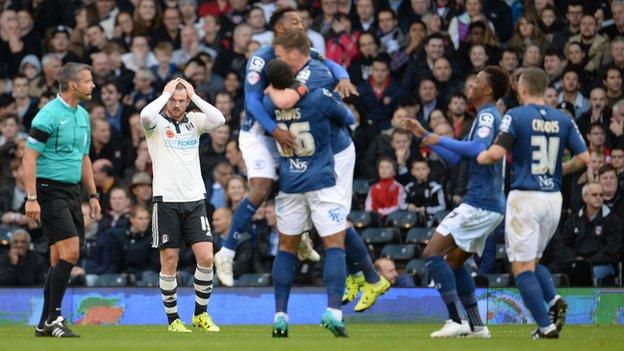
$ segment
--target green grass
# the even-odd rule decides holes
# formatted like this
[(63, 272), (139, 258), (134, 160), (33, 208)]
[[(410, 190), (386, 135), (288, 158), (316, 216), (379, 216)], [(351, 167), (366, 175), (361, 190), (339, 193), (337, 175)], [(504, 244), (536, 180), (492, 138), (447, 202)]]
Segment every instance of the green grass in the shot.
[(0, 327), (0, 350), (22, 351), (37, 350), (53, 351), (58, 350), (68, 351), (125, 350), (171, 351), (186, 350), (227, 350), (231, 351), (246, 350), (287, 350), (291, 351), (302, 350), (320, 351), (331, 350), (346, 351), (350, 350), (417, 351), (433, 350), (438, 351), (501, 350), (505, 351), (522, 350), (537, 351), (541, 350), (556, 351), (588, 350), (592, 351), (623, 350), (624, 326), (566, 326), (559, 340), (531, 340), (530, 336), (533, 326), (491, 326), (493, 338), (488, 340), (480, 339), (429, 339), (429, 333), (441, 326), (428, 324), (352, 324), (347, 326), (350, 335), (349, 339), (337, 339), (321, 327), (312, 325), (295, 325), (290, 327), (288, 339), (274, 339), (270, 337), (270, 326), (251, 325), (247, 326), (223, 326), (220, 333), (207, 335), (195, 328), (192, 334), (169, 334), (164, 326), (121, 326), (99, 327), (74, 327), (76, 331), (82, 334), (81, 339), (67, 339), (35, 338), (31, 327), (14, 326), (8, 327)]

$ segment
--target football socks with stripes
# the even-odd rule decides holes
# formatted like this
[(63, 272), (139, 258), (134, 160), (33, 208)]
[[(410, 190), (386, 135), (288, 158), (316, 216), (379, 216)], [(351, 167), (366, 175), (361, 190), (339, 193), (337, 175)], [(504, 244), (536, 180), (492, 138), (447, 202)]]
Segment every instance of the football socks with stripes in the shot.
[(196, 270), (194, 276), (194, 288), (196, 297), (195, 300), (195, 308), (194, 315), (199, 315), (207, 311), (207, 307), (210, 296), (213, 289), (213, 267), (202, 267), (197, 264)]
[(168, 324), (170, 324), (174, 321), (179, 318), (177, 307), (177, 281), (175, 275), (167, 275), (160, 273), (159, 278), (159, 285), (161, 290), (162, 298), (164, 306), (168, 321)]

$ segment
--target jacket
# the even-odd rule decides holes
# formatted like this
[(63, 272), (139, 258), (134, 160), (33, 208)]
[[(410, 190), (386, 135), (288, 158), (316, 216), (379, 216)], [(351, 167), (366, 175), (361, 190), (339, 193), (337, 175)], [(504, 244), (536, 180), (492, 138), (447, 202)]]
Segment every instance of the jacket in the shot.
[(406, 194), (403, 186), (393, 178), (389, 178), (387, 179), (382, 179), (378, 182), (372, 185), (367, 197), (365, 205), (365, 209), (366, 211), (378, 213), (383, 216), (386, 216), (395, 211), (405, 208), (405, 198)]

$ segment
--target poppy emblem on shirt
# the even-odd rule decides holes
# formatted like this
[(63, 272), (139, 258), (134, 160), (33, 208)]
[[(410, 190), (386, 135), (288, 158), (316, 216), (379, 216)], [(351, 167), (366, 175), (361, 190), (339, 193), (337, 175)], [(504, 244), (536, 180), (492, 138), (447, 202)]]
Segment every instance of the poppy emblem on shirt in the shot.
[(166, 133), (167, 138), (171, 139), (173, 138), (175, 134), (174, 133), (171, 129), (167, 129), (165, 135)]

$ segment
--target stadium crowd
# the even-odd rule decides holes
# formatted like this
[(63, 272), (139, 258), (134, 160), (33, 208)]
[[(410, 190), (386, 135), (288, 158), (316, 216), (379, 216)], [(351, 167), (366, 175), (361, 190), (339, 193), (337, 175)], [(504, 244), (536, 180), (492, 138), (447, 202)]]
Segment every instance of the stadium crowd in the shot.
[[(90, 113), (92, 132), (91, 159), (103, 210), (102, 219), (91, 221), (87, 202), (83, 207), (85, 230), (84, 246), (72, 275), (75, 284), (97, 285), (120, 284), (111, 277), (123, 277), (122, 285), (156, 285), (158, 280), (158, 251), (150, 247), (152, 167), (139, 117), (140, 110), (159, 95), (165, 82), (178, 75), (193, 83), (196, 92), (223, 112), (227, 123), (200, 141), (200, 154), (216, 253), (227, 234), (233, 211), (247, 193), (246, 170), (237, 142), (244, 105), (243, 90), (246, 63), (256, 49), (273, 41), (268, 19), (277, 7), (297, 6), (315, 50), (347, 68), (360, 96), (344, 100), (358, 118), (352, 129), (357, 156), (352, 222), (370, 244), (376, 268), (396, 286), (427, 285), (426, 271), (417, 257), (427, 238), (409, 234), (431, 228), (460, 201), (466, 190), (467, 164), (449, 165), (410, 133), (397, 127), (401, 118), (415, 118), (435, 133), (462, 140), (470, 131), (475, 111), (464, 95), (466, 85), (485, 65), (500, 65), (512, 75), (512, 91), (497, 104), (501, 112), (520, 104), (513, 90), (520, 72), (529, 67), (542, 67), (552, 79), (545, 100), (574, 118), (592, 154), (588, 169), (564, 178), (564, 216), (543, 260), (555, 272), (566, 273), (571, 282), (585, 283), (580, 277), (587, 274), (590, 284), (620, 284), (624, 247), (624, 109), (623, 76), (624, 64), (624, 1), (482, 0), (123, 0), (0, 0), (0, 241), (0, 285), (28, 285), (44, 283), (48, 249), (37, 223), (24, 216), (23, 152), (30, 125), (38, 110), (58, 93), (58, 73), (63, 64), (74, 60), (92, 65), (96, 87), (93, 99), (84, 106)], [(235, 278), (251, 273), (268, 276), (277, 248), (275, 205), (271, 199), (256, 212), (252, 227), (239, 239), (234, 266)], [(499, 249), (504, 243), (503, 224), (489, 239), (484, 256), (470, 262), (474, 271), (482, 274), (507, 273), (508, 265)], [(322, 284), (322, 263), (298, 262), (297, 284)], [(178, 278), (183, 285), (191, 284), (195, 263), (192, 250), (181, 250)], [(410, 256), (403, 251), (382, 244), (405, 244), (413, 249)], [(390, 241), (375, 240), (382, 230), (391, 230)], [(323, 252), (319, 239), (313, 235), (318, 251)]]

